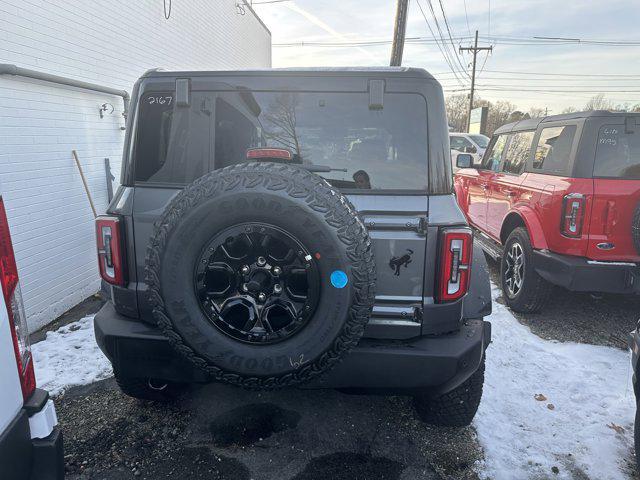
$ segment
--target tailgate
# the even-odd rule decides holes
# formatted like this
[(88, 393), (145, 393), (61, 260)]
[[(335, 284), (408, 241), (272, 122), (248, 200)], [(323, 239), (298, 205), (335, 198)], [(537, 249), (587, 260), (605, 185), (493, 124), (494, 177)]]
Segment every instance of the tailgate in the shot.
[(593, 174), (594, 178), (594, 198), (589, 233), (588, 257), (596, 260), (640, 262), (640, 252), (634, 243), (632, 234), (634, 213), (640, 202), (640, 115), (629, 115), (600, 126), (598, 133)]
[(611, 261), (640, 261), (640, 256), (633, 242), (632, 230), (634, 213), (640, 202), (640, 180), (604, 179), (594, 179), (594, 197), (589, 232), (587, 257), (594, 260)]

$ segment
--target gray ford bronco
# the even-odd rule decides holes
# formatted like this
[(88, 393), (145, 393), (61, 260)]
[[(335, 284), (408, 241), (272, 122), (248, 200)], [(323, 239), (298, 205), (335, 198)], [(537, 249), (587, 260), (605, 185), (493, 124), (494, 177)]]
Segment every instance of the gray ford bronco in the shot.
[(147, 72), (135, 85), (126, 136), (121, 184), (105, 215), (96, 219), (99, 265), (107, 302), (95, 318), (96, 341), (112, 363), (116, 379), (123, 392), (134, 397), (160, 400), (173, 397), (187, 383), (216, 381), (256, 390), (294, 387), (411, 395), (422, 420), (438, 425), (467, 425), (475, 414), (482, 394), (485, 349), (490, 341), (490, 324), (482, 319), (491, 312), (490, 288), (484, 257), (473, 245), (472, 233), (454, 199), (448, 134), (441, 85), (424, 70), (408, 68), (314, 69), (217, 72)]

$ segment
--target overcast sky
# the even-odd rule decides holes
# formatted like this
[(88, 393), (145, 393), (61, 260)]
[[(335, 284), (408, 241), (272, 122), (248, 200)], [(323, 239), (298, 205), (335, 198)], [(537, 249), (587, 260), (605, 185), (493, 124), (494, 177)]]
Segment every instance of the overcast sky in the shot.
[[(421, 67), (431, 72), (442, 83), (446, 93), (469, 88), (469, 76), (461, 71), (463, 65), (470, 73), (470, 54), (461, 55), (459, 63), (453, 52), (460, 45), (467, 46), (471, 43), (470, 36), (477, 29), (481, 38), (480, 45), (494, 45), (494, 52), (487, 59), (484, 52), (478, 54), (478, 69), (484, 67), (478, 78), (478, 95), (489, 100), (509, 100), (525, 111), (530, 107), (548, 107), (551, 113), (558, 113), (567, 106), (582, 107), (590, 97), (601, 91), (617, 103), (640, 103), (640, 0), (563, 0), (442, 0), (453, 39), (449, 38), (438, 0), (430, 0), (445, 40), (451, 62), (458, 73), (456, 79), (433, 37), (418, 6), (419, 2), (438, 40), (439, 34), (427, 0), (410, 0), (406, 37), (424, 37), (431, 43), (406, 43), (402, 65)], [(277, 46), (283, 43), (316, 42), (335, 43), (388, 40), (392, 38), (396, 0), (296, 0), (272, 3), (257, 4), (266, 0), (254, 0), (254, 8), (272, 32), (274, 67), (301, 66), (327, 66), (388, 65), (391, 48), (390, 44), (353, 46)], [(587, 44), (584, 40), (636, 42), (633, 46)], [(544, 44), (532, 37), (558, 37), (583, 40), (584, 42), (543, 40)], [(537, 75), (527, 75), (501, 72), (533, 72)]]

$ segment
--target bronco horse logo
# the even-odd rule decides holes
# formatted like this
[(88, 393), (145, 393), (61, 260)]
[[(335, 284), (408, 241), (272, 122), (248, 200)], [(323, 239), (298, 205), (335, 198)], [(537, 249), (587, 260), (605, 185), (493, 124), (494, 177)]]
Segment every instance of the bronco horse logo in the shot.
[(407, 249), (407, 253), (399, 257), (395, 256), (392, 257), (389, 262), (389, 266), (394, 272), (394, 276), (399, 276), (401, 267), (404, 266), (406, 269), (412, 261), (411, 256), (414, 252), (410, 249)]

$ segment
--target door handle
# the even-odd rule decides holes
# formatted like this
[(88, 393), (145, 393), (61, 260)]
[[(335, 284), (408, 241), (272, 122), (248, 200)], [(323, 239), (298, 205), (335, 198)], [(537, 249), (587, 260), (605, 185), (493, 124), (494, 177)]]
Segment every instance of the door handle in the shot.
[(506, 190), (505, 192), (508, 197), (513, 197), (517, 194), (515, 192), (510, 190)]
[(488, 188), (488, 184), (480, 184), (480, 186), (482, 189), (482, 190), (486, 191)]

